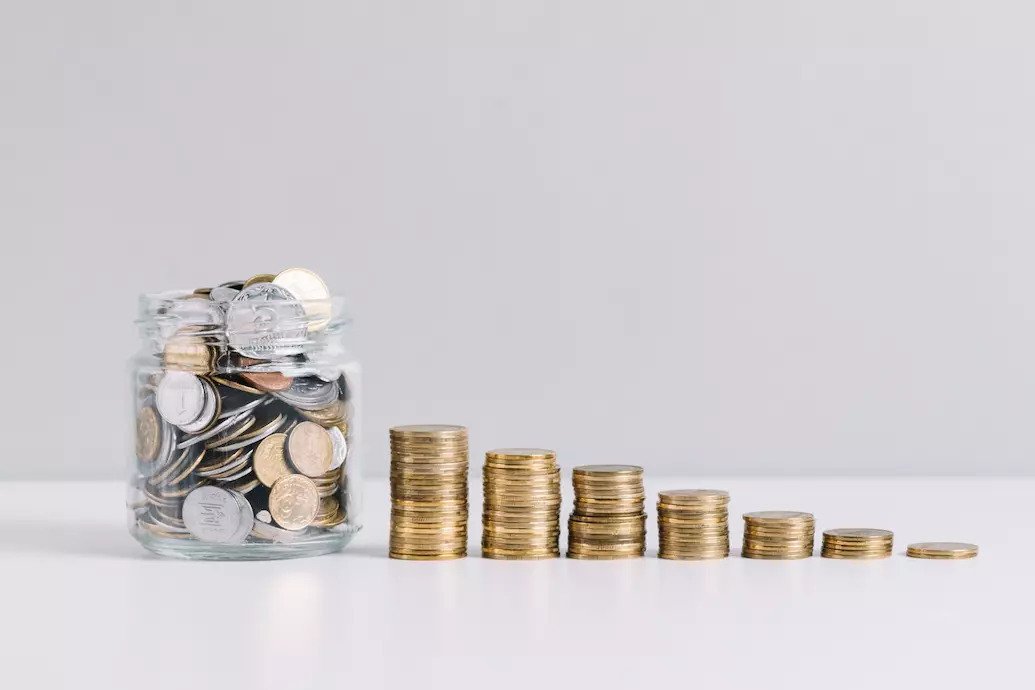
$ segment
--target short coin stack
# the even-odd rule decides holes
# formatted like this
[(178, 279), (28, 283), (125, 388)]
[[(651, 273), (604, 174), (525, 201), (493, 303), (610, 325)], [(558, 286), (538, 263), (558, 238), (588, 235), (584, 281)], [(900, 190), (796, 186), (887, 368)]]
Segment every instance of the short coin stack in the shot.
[(467, 552), (468, 484), (468, 440), (466, 427), (450, 425), (410, 425), (390, 428), (391, 458), (390, 480), (392, 501), (389, 557), (408, 560), (442, 560), (465, 557)]
[(627, 465), (588, 465), (573, 468), (573, 481), (575, 496), (575, 508), (569, 519), (569, 534), (568, 557), (579, 559), (609, 559), (643, 557), (645, 549), (646, 515), (644, 508), (643, 467)]
[(841, 559), (880, 559), (892, 556), (893, 540), (893, 533), (887, 530), (866, 528), (841, 528), (824, 531), (821, 555), (826, 558)]
[(672, 560), (691, 560), (720, 559), (729, 556), (728, 506), (729, 492), (714, 490), (669, 490), (660, 492), (657, 505), (659, 534), (659, 557)]
[(561, 497), (560, 488), (560, 473), (553, 450), (529, 448), (508, 448), (487, 451), (484, 469), (484, 494), (482, 551), (483, 557), (497, 559), (541, 559), (559, 557), (559, 524)]
[(942, 560), (957, 560), (973, 558), (978, 555), (978, 546), (970, 543), (944, 542), (911, 543), (907, 549), (907, 555), (914, 558)]
[(810, 513), (791, 511), (762, 511), (743, 514), (745, 523), (742, 556), (746, 558), (761, 559), (798, 559), (811, 557), (814, 549), (814, 517)]

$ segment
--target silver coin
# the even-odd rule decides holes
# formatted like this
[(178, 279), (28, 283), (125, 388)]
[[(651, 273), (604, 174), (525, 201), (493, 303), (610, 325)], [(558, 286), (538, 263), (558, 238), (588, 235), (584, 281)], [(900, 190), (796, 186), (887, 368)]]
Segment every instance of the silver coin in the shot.
[(329, 469), (332, 470), (338, 469), (345, 462), (348, 451), (348, 444), (346, 439), (340, 428), (335, 426), (327, 430), (331, 438), (332, 444), (332, 462)]
[(191, 373), (176, 371), (169, 371), (164, 374), (156, 392), (156, 407), (163, 418), (170, 423), (179, 426), (187, 425), (197, 420), (204, 412), (206, 400), (206, 392), (204, 384), (200, 378)]
[(280, 415), (256, 433), (243, 440), (231, 442), (230, 444), (220, 446), (214, 449), (220, 452), (227, 452), (255, 444), (276, 432), (284, 423), (287, 418), (283, 415)]
[[(225, 489), (212, 486), (202, 486), (191, 491), (186, 497), (183, 504), (183, 520), (186, 527), (194, 537), (202, 541), (228, 544), (243, 541), (244, 537), (239, 537), (243, 524), (252, 519), (250, 504), (246, 511), (238, 499), (240, 495)], [(251, 530), (250, 525), (244, 536)], [(243, 503), (247, 505), (246, 498)]]
[(219, 303), (226, 303), (232, 301), (239, 294), (240, 290), (227, 286), (220, 286), (212, 289), (208, 297), (213, 301)]
[(269, 283), (256, 283), (241, 290), (228, 306), (226, 331), (229, 344), (236, 351), (249, 357), (261, 359), (273, 359), (302, 353), (308, 330), (308, 324), (304, 308), (285, 288)]
[(237, 473), (230, 476), (223, 478), (215, 480), (222, 483), (229, 483), (244, 478), (252, 472), (252, 466), (247, 464), (242, 470)]
[(186, 440), (180, 443), (177, 448), (185, 448), (207, 440), (225, 431), (232, 426), (243, 419), (247, 418), (251, 412), (251, 409), (242, 409), (234, 411), (238, 413), (224, 419), (220, 416), (221, 421), (210, 429), (202, 433), (193, 435)]
[(266, 524), (270, 524), (272, 521), (272, 516), (268, 510), (261, 510), (256, 513), (256, 519)]
[(251, 449), (234, 460), (232, 455), (227, 457), (229, 461), (222, 465), (206, 470), (196, 472), (198, 476), (206, 478), (212, 477), (229, 473), (235, 473), (248, 466), (252, 453)]
[(241, 523), (238, 531), (234, 534), (232, 543), (240, 543), (244, 542), (252, 531), (255, 523), (253, 508), (247, 498), (237, 491), (229, 490), (238, 504), (241, 517)]
[[(262, 521), (260, 516), (260, 521), (256, 521), (253, 525), (252, 531), (252, 535), (260, 539), (277, 542), (288, 542), (295, 541), (304, 536), (304, 531), (290, 531), (272, 525)], [(264, 512), (269, 515), (268, 511), (260, 511), (260, 515)]]
[(220, 419), (231, 417), (236, 417), (240, 414), (243, 414), (249, 412), (262, 405), (268, 404), (273, 401), (273, 398), (263, 395), (239, 407), (232, 410), (224, 410), (219, 416)]
[(207, 299), (200, 299), (193, 297), (180, 298), (171, 300), (158, 310), (156, 321), (159, 325), (159, 330), (162, 338), (167, 339), (179, 332), (186, 326), (223, 327), (225, 320), (225, 315), (218, 305)]
[(340, 391), (337, 381), (326, 381), (314, 376), (294, 378), (290, 388), (274, 394), (280, 399), (297, 408), (307, 410), (314, 410), (326, 407), (338, 399)]
[(188, 424), (180, 425), (180, 427), (184, 432), (193, 433), (204, 431), (213, 421), (217, 412), (219, 401), (219, 396), (213, 384), (206, 380), (202, 380), (202, 384), (204, 391), (205, 400), (202, 412), (195, 421)]

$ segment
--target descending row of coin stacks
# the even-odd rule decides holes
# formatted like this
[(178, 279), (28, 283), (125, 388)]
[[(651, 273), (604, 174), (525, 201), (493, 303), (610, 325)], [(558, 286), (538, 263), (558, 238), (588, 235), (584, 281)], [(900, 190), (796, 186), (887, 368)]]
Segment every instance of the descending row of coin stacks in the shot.
[(657, 505), (659, 536), (659, 558), (673, 560), (698, 560), (726, 558), (729, 554), (728, 492), (715, 490), (670, 490), (660, 492)]
[(646, 517), (644, 506), (643, 467), (628, 465), (587, 465), (574, 468), (573, 479), (575, 506), (568, 523), (569, 531), (568, 557), (579, 559), (609, 559), (642, 557), (645, 551)]
[(824, 531), (821, 555), (826, 558), (841, 559), (877, 559), (891, 557), (893, 548), (893, 533), (887, 530), (864, 528), (842, 528)]
[(487, 451), (484, 469), (484, 487), (482, 553), (484, 557), (498, 559), (541, 559), (559, 557), (559, 524), (561, 497), (560, 486), (560, 471), (553, 450), (529, 448), (509, 448)]
[(450, 425), (409, 425), (390, 428), (391, 462), (390, 475), (391, 509), (389, 557), (408, 560), (442, 560), (465, 557), (467, 552), (468, 489), (468, 436), (466, 427)]
[(743, 514), (745, 523), (742, 556), (747, 558), (780, 560), (807, 558), (813, 556), (814, 542), (814, 517), (810, 513), (791, 511), (762, 511)]

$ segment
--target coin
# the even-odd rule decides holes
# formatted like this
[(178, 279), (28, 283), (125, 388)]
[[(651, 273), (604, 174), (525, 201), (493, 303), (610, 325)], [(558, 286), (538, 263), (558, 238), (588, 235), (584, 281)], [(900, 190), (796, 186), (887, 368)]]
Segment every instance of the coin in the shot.
[(319, 509), (320, 499), (316, 486), (308, 477), (293, 474), (279, 478), (270, 490), (269, 501), (269, 510), (274, 520), (280, 527), (290, 530), (300, 530), (309, 526), (315, 518)]
[(161, 423), (157, 412), (151, 405), (138, 410), (136, 429), (136, 451), (137, 457), (141, 462), (150, 463), (157, 458), (161, 445)]
[(331, 438), (325, 429), (313, 422), (305, 421), (298, 424), (289, 432), (286, 443), (287, 455), (291, 463), (298, 471), (307, 476), (314, 477), (321, 475), (329, 470), (334, 459), (334, 450)]
[(861, 540), (870, 541), (876, 539), (884, 539), (891, 540), (893, 536), (892, 532), (887, 530), (867, 528), (841, 528), (823, 531), (823, 536), (841, 540)]
[(274, 433), (261, 441), (255, 449), (253, 462), (255, 474), (262, 484), (271, 488), (277, 480), (292, 473), (292, 469), (288, 464), (285, 454), (285, 444), (288, 436), (283, 433)]
[(976, 557), (978, 553), (978, 546), (974, 544), (955, 542), (925, 542), (910, 544), (907, 549), (907, 555), (914, 558), (935, 559), (964, 559)]
[(296, 300), (300, 301), (309, 321), (309, 328), (313, 331), (319, 331), (326, 327), (331, 317), (330, 293), (324, 281), (315, 273), (303, 268), (290, 268), (278, 273), (271, 283), (288, 291)]
[(206, 402), (206, 392), (201, 379), (190, 373), (175, 371), (167, 371), (158, 385), (155, 398), (158, 411), (165, 420), (177, 426), (187, 425), (196, 420), (202, 415)]
[(248, 287), (257, 283), (272, 283), (276, 276), (273, 274), (255, 274), (244, 282), (242, 287)]
[(260, 359), (274, 359), (301, 353), (306, 339), (308, 328), (306, 313), (301, 305), (288, 290), (272, 283), (256, 283), (243, 289), (229, 304), (226, 317), (228, 342), (235, 351), (250, 357)]
[(190, 492), (183, 503), (183, 520), (187, 530), (196, 538), (203, 541), (228, 544), (242, 542), (246, 538), (251, 526), (242, 534), (243, 526), (247, 524), (251, 509), (246, 509), (247, 501), (242, 501), (229, 490), (211, 486), (202, 486)]

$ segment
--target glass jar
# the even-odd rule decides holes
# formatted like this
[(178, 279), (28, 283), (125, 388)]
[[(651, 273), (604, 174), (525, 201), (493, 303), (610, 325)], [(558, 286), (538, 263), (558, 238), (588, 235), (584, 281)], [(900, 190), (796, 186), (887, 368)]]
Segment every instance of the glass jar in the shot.
[(145, 547), (162, 555), (193, 559), (266, 559), (316, 555), (341, 550), (361, 527), (361, 478), (357, 453), (360, 369), (343, 344), (347, 321), (341, 298), (299, 299), (268, 277), (248, 280), (194, 291), (143, 295), (138, 303), (141, 347), (132, 362), (135, 438), (127, 501), (130, 533)]

